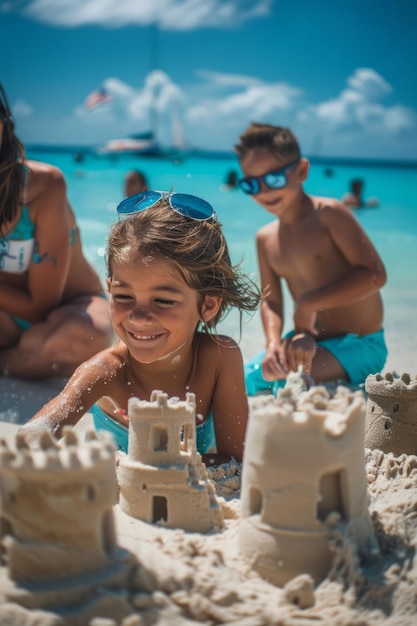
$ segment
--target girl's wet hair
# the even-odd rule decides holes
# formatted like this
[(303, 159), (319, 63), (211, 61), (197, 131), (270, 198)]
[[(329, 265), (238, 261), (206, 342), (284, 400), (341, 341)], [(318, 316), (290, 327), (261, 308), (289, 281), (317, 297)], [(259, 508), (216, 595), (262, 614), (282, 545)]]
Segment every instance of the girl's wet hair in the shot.
[(13, 221), (16, 216), (24, 185), (24, 169), (22, 161), (25, 157), (25, 151), (23, 145), (16, 136), (14, 132), (14, 123), (4, 89), (0, 83), (0, 122), (3, 126), (2, 140), (0, 146), (0, 227), (7, 222)]
[(200, 314), (205, 296), (219, 296), (222, 300), (218, 314), (206, 324), (206, 330), (214, 330), (217, 324), (233, 306), (239, 310), (242, 322), (242, 310), (253, 311), (258, 308), (261, 298), (259, 289), (251, 279), (240, 271), (240, 265), (232, 266), (226, 242), (219, 222), (212, 220), (199, 221), (188, 218), (172, 210), (166, 200), (162, 200), (157, 204), (142, 212), (133, 214), (113, 225), (109, 234), (106, 257), (108, 274), (111, 279), (115, 266), (135, 262), (146, 257), (171, 262), (176, 268), (188, 286), (199, 293)]
[(253, 122), (239, 138), (239, 142), (234, 147), (235, 152), (238, 154), (239, 158), (243, 158), (251, 150), (257, 148), (262, 147), (268, 150), (276, 156), (288, 158), (289, 161), (294, 161), (301, 158), (301, 154), (298, 142), (295, 136), (290, 129), (283, 127), (260, 123)]

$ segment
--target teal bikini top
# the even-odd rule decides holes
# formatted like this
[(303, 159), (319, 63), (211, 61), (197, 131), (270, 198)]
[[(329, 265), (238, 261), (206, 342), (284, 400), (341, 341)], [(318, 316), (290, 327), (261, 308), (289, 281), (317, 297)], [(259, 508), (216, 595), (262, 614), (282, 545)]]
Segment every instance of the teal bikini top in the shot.
[(33, 256), (35, 244), (35, 227), (31, 220), (28, 209), (26, 205), (26, 175), (27, 169), (25, 166), (24, 171), (24, 205), (21, 211), (20, 217), (17, 223), (11, 231), (3, 237), (0, 237), (0, 270), (6, 272), (13, 274), (20, 274), (25, 272), (29, 269)]
[(0, 270), (8, 273), (17, 274), (23, 273), (28, 270), (33, 257), (35, 241), (34, 236), (35, 228), (30, 218), (28, 208), (24, 206), (21, 213), (20, 219), (11, 232), (4, 237), (0, 237)]

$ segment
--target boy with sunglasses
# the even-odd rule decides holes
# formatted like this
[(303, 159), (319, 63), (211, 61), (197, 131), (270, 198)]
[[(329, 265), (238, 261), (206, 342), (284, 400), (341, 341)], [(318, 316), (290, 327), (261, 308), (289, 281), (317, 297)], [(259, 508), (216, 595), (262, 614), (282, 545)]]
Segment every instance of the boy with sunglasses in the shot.
[[(274, 390), (283, 384), (289, 372), (301, 370), (318, 382), (344, 379), (354, 386), (361, 384), (369, 373), (381, 371), (385, 364), (387, 353), (382, 326), (383, 308), (380, 291), (386, 280), (385, 268), (375, 248), (350, 210), (336, 199), (307, 195), (302, 188), (309, 171), (309, 161), (302, 157), (296, 138), (289, 129), (265, 124), (252, 123), (240, 137), (235, 147), (244, 176), (239, 182), (240, 188), (276, 218), (258, 231), (256, 238), (263, 299), (261, 313), (266, 340), (266, 350), (246, 365), (246, 384), (249, 395)], [(293, 331), (283, 336), (284, 312), (282, 285), (284, 279), (294, 302)]]

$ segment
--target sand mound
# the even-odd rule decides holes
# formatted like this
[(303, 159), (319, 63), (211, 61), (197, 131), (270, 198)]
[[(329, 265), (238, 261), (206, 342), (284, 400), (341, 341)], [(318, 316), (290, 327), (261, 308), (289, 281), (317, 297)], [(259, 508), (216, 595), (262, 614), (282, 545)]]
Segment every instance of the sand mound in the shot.
[(2, 625), (25, 626), (78, 626), (90, 624), (94, 626), (188, 626), (192, 624), (255, 626), (306, 626), (312, 624), (335, 626), (410, 626), (417, 621), (417, 568), (414, 552), (417, 535), (417, 457), (385, 455), (377, 450), (366, 450), (366, 467), (369, 489), (369, 508), (381, 554), (373, 563), (360, 563), (354, 545), (350, 543), (342, 527), (336, 527), (332, 535), (333, 566), (325, 580), (315, 588), (309, 576), (303, 575), (291, 580), (284, 588), (275, 587), (258, 576), (240, 557), (237, 547), (237, 534), (240, 511), (239, 488), (241, 466), (235, 462), (208, 470), (220, 493), (227, 496), (221, 499), (225, 522), (224, 531), (202, 534), (161, 528), (129, 517), (116, 504), (114, 511), (119, 545), (136, 555), (138, 562), (128, 586), (123, 593), (109, 593), (102, 590), (93, 606), (85, 608), (84, 616), (38, 611), (29, 611), (10, 603), (0, 605), (0, 620)]

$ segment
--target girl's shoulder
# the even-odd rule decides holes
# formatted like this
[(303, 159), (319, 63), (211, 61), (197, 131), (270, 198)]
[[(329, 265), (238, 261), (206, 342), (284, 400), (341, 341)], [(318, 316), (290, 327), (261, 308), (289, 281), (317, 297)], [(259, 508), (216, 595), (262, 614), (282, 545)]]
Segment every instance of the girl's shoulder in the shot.
[(228, 360), (237, 353), (241, 355), (240, 349), (235, 340), (225, 335), (202, 333), (196, 333), (196, 341), (195, 343), (199, 358), (209, 359), (213, 362), (216, 362)]

